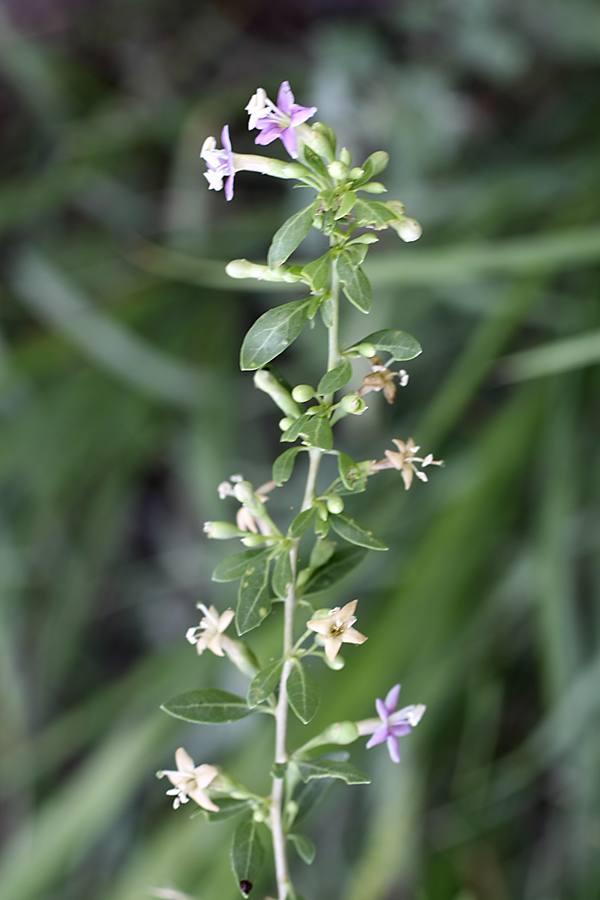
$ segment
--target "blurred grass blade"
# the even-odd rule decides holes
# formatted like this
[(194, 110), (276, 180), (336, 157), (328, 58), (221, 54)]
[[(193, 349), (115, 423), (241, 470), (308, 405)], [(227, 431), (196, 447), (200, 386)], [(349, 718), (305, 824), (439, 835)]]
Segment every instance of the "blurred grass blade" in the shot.
[(191, 366), (168, 357), (116, 321), (95, 309), (77, 286), (52, 265), (34, 252), (26, 252), (18, 258), (13, 271), (12, 284), (18, 295), (36, 315), (70, 339), (86, 356), (123, 380), (164, 401), (188, 408), (198, 406), (201, 395), (209, 389), (208, 376)]
[(534, 378), (543, 377), (577, 369), (600, 363), (600, 331), (592, 331), (570, 338), (558, 341), (528, 350), (512, 354), (499, 362), (497, 379), (501, 383), (518, 382)]

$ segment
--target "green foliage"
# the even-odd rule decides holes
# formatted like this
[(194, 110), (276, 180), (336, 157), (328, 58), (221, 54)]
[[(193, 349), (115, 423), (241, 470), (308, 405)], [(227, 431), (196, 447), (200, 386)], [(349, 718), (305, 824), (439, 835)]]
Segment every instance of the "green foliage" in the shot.
[(205, 688), (178, 695), (161, 707), (165, 712), (174, 717), (188, 722), (208, 724), (217, 724), (236, 721), (248, 715), (251, 711), (244, 699), (229, 692), (213, 688)]
[(356, 346), (362, 343), (372, 343), (381, 353), (389, 353), (395, 360), (409, 360), (414, 358), (422, 352), (421, 346), (415, 338), (404, 332), (391, 329), (383, 329), (372, 333), (352, 346)]
[(340, 364), (328, 372), (321, 378), (317, 387), (317, 392), (321, 395), (327, 395), (341, 389), (349, 382), (352, 376), (352, 367), (350, 363), (347, 359), (343, 359)]
[(367, 529), (350, 516), (344, 513), (339, 513), (330, 517), (330, 521), (334, 531), (347, 541), (365, 548), (374, 550), (383, 551), (388, 549), (387, 545), (374, 535), (371, 531)]
[(254, 707), (266, 700), (273, 693), (279, 682), (284, 661), (282, 658), (269, 664), (258, 673), (251, 683), (248, 692), (248, 706)]
[(372, 302), (372, 290), (368, 279), (361, 267), (354, 262), (351, 256), (348, 252), (344, 251), (338, 259), (338, 270), (344, 293), (348, 300), (358, 309), (364, 313), (368, 313), (371, 308)]
[(252, 370), (260, 368), (280, 354), (298, 337), (308, 320), (308, 307), (311, 300), (297, 300), (268, 311), (261, 316), (248, 331), (241, 348), (240, 363), (242, 370)]
[(251, 564), (245, 571), (241, 578), (238, 595), (238, 599), (235, 616), (235, 623), (237, 631), (240, 636), (257, 627), (269, 613), (271, 609), (271, 600), (268, 581), (269, 577), (270, 559), (266, 556), (261, 555), (253, 560)]
[(303, 596), (308, 596), (328, 590), (356, 568), (366, 555), (367, 550), (361, 546), (354, 545), (349, 547), (343, 547), (336, 549), (328, 562), (314, 571), (303, 586), (301, 591)]
[(239, 579), (245, 574), (248, 569), (250, 563), (255, 561), (260, 557), (264, 555), (269, 555), (270, 550), (260, 549), (251, 549), (234, 554), (220, 561), (214, 570), (212, 576), (212, 580), (218, 582), (227, 582)]
[(346, 762), (338, 761), (327, 759), (314, 759), (316, 760), (305, 761), (294, 763), (298, 768), (301, 779), (306, 782), (312, 779), (331, 778), (341, 779), (348, 784), (367, 784), (371, 782), (369, 776), (351, 764)]
[(308, 724), (314, 717), (320, 704), (320, 692), (318, 684), (306, 667), (299, 660), (294, 660), (287, 682), (287, 688), (289, 704), (293, 712), (303, 724)]
[(277, 457), (273, 464), (272, 477), (275, 482), (278, 486), (289, 480), (293, 472), (296, 456), (303, 448), (299, 446), (295, 446), (285, 451)]
[(231, 850), (231, 861), (234, 874), (238, 884), (243, 881), (248, 881), (253, 885), (257, 878), (264, 863), (265, 855), (265, 849), (259, 833), (259, 824), (254, 821), (252, 813), (248, 813), (241, 819), (234, 832)]
[(290, 217), (276, 232), (269, 248), (267, 259), (270, 268), (276, 268), (286, 261), (308, 234), (312, 226), (314, 214), (318, 204), (317, 200)]
[(306, 864), (311, 865), (314, 860), (316, 852), (314, 844), (307, 836), (291, 832), (287, 835), (288, 839), (293, 843), (299, 855)]

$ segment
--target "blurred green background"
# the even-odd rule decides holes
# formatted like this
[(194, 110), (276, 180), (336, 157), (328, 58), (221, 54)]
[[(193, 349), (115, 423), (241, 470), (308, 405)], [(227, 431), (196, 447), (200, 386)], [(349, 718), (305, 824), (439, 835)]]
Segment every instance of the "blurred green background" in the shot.
[[(389, 554), (374, 554), (324, 603), (360, 598), (360, 628), (371, 637), (363, 649), (349, 648), (344, 674), (317, 668), (325, 700), (311, 734), (331, 720), (372, 716), (373, 700), (401, 680), (404, 703), (426, 702), (428, 711), (394, 767), (382, 746), (352, 757), (372, 775), (372, 787), (337, 787), (306, 825), (319, 850), (312, 869), (295, 860), (299, 889), (310, 900), (592, 900), (600, 895), (600, 558), (599, 398), (600, 394), (600, 6), (588, 0), (228, 0), (3, 0), (0, 7), (2, 289), (0, 311), (0, 778), (2, 798), (1, 900), (134, 900), (183, 892), (201, 900), (233, 900), (238, 894), (227, 863), (232, 822), (214, 824), (172, 809), (154, 770), (172, 766), (173, 750), (183, 742), (198, 762), (222, 762), (257, 789), (264, 789), (271, 736), (262, 716), (230, 726), (186, 728), (157, 709), (171, 695), (207, 684), (243, 691), (242, 681), (214, 656), (198, 658), (183, 636), (198, 620), (197, 601), (231, 604), (234, 591), (209, 579), (214, 563), (236, 547), (202, 539), (202, 521), (227, 516), (215, 485), (238, 470), (260, 485), (279, 450), (277, 416), (236, 363), (243, 333), (268, 305), (299, 294), (228, 281), (222, 263), (241, 255), (262, 262), (273, 230), (305, 197), (285, 183), (246, 173), (238, 176), (234, 203), (207, 191), (198, 152), (205, 137), (229, 122), (236, 150), (252, 150), (243, 107), (259, 84), (274, 96), (280, 80), (289, 79), (300, 103), (315, 106), (358, 161), (377, 148), (390, 151), (387, 187), (425, 227), (417, 246), (384, 234), (368, 265), (377, 299), (369, 322), (347, 307), (342, 326), (346, 341), (386, 325), (411, 331), (425, 347), (393, 408), (371, 394), (369, 413), (342, 425), (342, 444), (355, 458), (381, 457), (391, 438), (413, 438), (448, 464), (405, 495), (398, 473), (384, 473), (350, 509), (395, 547)], [(321, 328), (301, 339), (280, 363), (290, 381), (314, 381), (323, 370), (324, 340)], [(256, 638), (267, 657), (280, 631), (279, 611)], [(284, 514), (301, 487), (297, 479), (270, 504)], [(318, 234), (302, 252), (321, 252)]]

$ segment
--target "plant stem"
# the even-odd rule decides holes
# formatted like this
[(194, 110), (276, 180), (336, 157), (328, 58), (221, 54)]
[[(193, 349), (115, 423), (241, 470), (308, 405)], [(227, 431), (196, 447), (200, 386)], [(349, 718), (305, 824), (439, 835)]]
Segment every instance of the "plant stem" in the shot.
[[(284, 779), (273, 776), (270, 818), (279, 900), (295, 896), (290, 879), (286, 851), (286, 836), (283, 829), (283, 817)], [(290, 658), (286, 658), (283, 666), (275, 715), (276, 726), (274, 763), (283, 763), (287, 762), (286, 740), (288, 705), (287, 682), (293, 663)], [(283, 657), (289, 657), (294, 650), (294, 635), (293, 630), (296, 601), (296, 581), (299, 539), (294, 542), (290, 552), (292, 579), (284, 604)], [(336, 260), (331, 261), (331, 324), (328, 328), (328, 357), (327, 372), (336, 367), (339, 362), (339, 283)], [(323, 451), (313, 447), (309, 452), (309, 466), (301, 511), (310, 508), (316, 495), (317, 478)]]

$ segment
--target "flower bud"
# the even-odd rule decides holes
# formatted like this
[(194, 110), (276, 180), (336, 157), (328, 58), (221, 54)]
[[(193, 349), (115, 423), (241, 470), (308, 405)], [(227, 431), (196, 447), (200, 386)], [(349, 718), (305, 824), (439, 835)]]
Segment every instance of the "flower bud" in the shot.
[(327, 507), (325, 503), (321, 501), (317, 501), (316, 506), (318, 519), (319, 518), (324, 521), (328, 521), (328, 511)]
[(233, 490), (234, 496), (240, 503), (253, 505), (255, 498), (255, 496), (252, 484), (246, 480), (235, 484)]
[(387, 192), (387, 188), (383, 184), (379, 182), (368, 182), (358, 188), (362, 191), (373, 194), (379, 194)]
[(326, 504), (328, 509), (331, 514), (339, 514), (343, 511), (344, 507), (344, 502), (341, 496), (337, 495), (332, 495), (327, 498)]
[(422, 228), (420, 224), (416, 219), (408, 217), (403, 217), (397, 222), (391, 223), (391, 227), (394, 228), (402, 240), (406, 242), (412, 242), (418, 240), (422, 233)]
[(355, 391), (354, 393), (350, 393), (344, 396), (340, 402), (340, 407), (347, 413), (358, 415), (362, 414), (367, 408), (366, 404), (360, 396)]
[(280, 266), (275, 269), (271, 269), (267, 266), (253, 263), (245, 259), (236, 259), (229, 262), (225, 269), (226, 273), (231, 277), (235, 279), (253, 279), (279, 283), (284, 282), (296, 282), (301, 280), (300, 276), (294, 275), (290, 272), (290, 267), (284, 265)]
[(344, 147), (340, 150), (339, 155), (339, 160), (346, 166), (350, 166), (351, 160), (351, 155), (348, 149)]
[(347, 167), (339, 160), (334, 160), (328, 167), (329, 174), (336, 180), (341, 180), (346, 176), (347, 172)]
[(207, 535), (209, 539), (228, 539), (237, 537), (246, 534), (231, 523), (224, 521), (209, 521), (204, 523), (203, 530)]
[(264, 822), (267, 816), (267, 810), (263, 807), (259, 807), (254, 810), (253, 814), (253, 818), (256, 822), (260, 823)]
[(365, 173), (364, 169), (360, 167), (353, 167), (349, 172), (349, 177), (354, 180), (357, 180), (364, 177)]
[[(232, 639), (225, 635), (222, 638), (222, 647), (230, 660), (239, 670), (249, 678), (253, 679), (260, 669), (260, 664), (252, 650), (245, 642)], [(257, 538), (257, 535), (252, 536)]]
[(288, 416), (294, 418), (298, 418), (301, 413), (299, 408), (285, 387), (276, 379), (272, 373), (265, 369), (259, 369), (254, 376), (254, 383), (257, 388), (267, 393), (279, 408)]
[(368, 342), (364, 342), (353, 348), (363, 357), (370, 358), (376, 355), (377, 351), (376, 347), (372, 344)]
[(360, 735), (357, 727), (355, 723), (351, 721), (345, 721), (332, 724), (318, 736), (323, 744), (330, 743), (341, 745), (345, 745), (354, 742)]
[(312, 550), (309, 563), (309, 569), (313, 570), (327, 563), (333, 554), (335, 550), (336, 545), (334, 541), (322, 539), (316, 542)]
[(282, 432), (286, 431), (292, 425), (295, 420), (289, 417), (284, 417), (279, 421), (278, 426)]
[(247, 536), (243, 537), (241, 541), (246, 547), (251, 548), (255, 548), (259, 547), (264, 544), (267, 539), (264, 535), (258, 534), (248, 534), (244, 532)]
[(327, 666), (334, 671), (338, 671), (342, 669), (345, 665), (345, 661), (343, 657), (338, 653), (336, 657), (332, 660), (329, 660), (325, 654), (324, 659)]
[(300, 138), (305, 141), (311, 148), (314, 151), (322, 157), (329, 161), (333, 161), (335, 154), (335, 136), (332, 130), (322, 122), (315, 122), (310, 129), (312, 133), (307, 140), (302, 133)]
[(282, 177), (287, 178), (304, 178), (309, 170), (306, 167), (299, 163), (286, 163), (282, 170)]
[(300, 384), (293, 388), (291, 395), (294, 401), (305, 403), (312, 399), (315, 395), (315, 391), (313, 387), (307, 384)]

